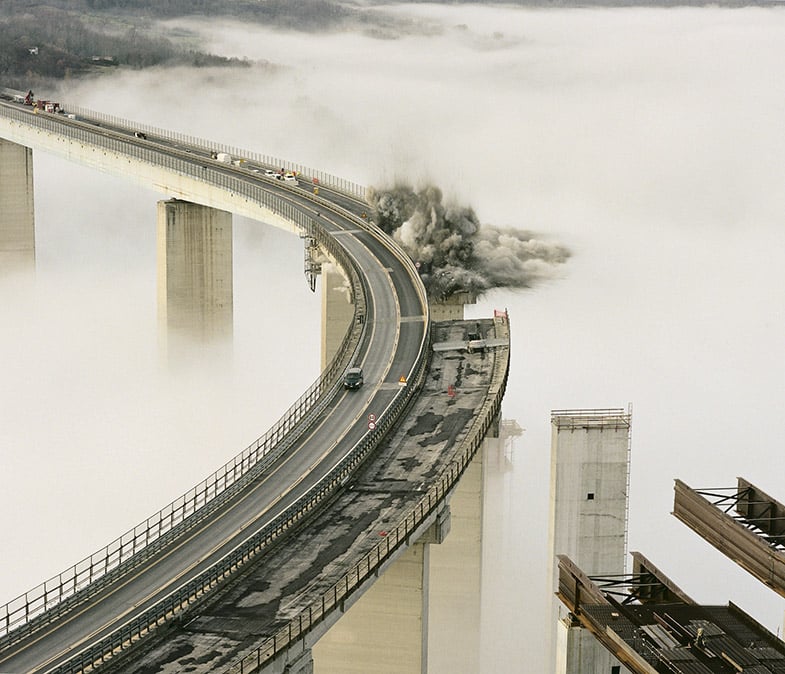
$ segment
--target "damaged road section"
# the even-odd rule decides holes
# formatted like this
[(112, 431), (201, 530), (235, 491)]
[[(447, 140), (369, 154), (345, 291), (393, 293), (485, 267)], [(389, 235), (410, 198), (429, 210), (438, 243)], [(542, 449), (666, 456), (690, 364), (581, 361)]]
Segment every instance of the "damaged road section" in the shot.
[[(235, 671), (238, 660), (245, 658), (255, 668), (258, 663), (286, 656), (286, 647), (311, 647), (384, 569), (434, 522), (463, 471), (498, 418), (509, 366), (509, 328), (506, 314), (497, 314), (493, 319), (442, 322), (433, 324), (433, 351), (425, 383), (402, 422), (327, 508), (269, 551), (193, 611), (140, 642), (137, 647), (101, 667), (101, 671), (119, 674), (217, 673)], [(480, 338), (479, 348), (465, 348), (466, 344)], [(424, 500), (434, 505), (426, 513)]]

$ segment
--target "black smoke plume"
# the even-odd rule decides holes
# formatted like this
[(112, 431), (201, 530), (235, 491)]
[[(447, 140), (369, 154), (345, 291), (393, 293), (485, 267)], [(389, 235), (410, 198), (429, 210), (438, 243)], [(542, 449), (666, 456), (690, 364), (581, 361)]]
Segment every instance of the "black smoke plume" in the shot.
[(492, 288), (529, 288), (540, 281), (556, 277), (557, 268), (569, 258), (571, 252), (562, 245), (545, 241), (530, 232), (509, 228), (503, 229), (481, 224), (472, 208), (442, 204), (442, 191), (431, 185), (416, 191), (410, 186), (397, 185), (390, 189), (370, 188), (367, 196), (376, 224), (395, 239), (417, 264), (422, 278), (431, 299), (442, 300), (456, 293), (467, 291), (477, 296)]

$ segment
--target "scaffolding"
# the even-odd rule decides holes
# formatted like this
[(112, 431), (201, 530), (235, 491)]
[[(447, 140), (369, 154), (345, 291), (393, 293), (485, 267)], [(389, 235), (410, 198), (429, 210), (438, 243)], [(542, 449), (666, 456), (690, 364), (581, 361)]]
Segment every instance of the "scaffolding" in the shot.
[(317, 242), (311, 237), (303, 235), (301, 237), (304, 242), (304, 271), (310, 290), (315, 293), (316, 285), (316, 276), (321, 273), (321, 262), (318, 260), (319, 256), (319, 248)]
[(631, 428), (631, 405), (627, 412), (622, 408), (572, 409), (551, 410), (551, 423), (560, 429), (567, 428), (581, 429), (586, 428), (607, 427), (616, 429), (625, 427)]

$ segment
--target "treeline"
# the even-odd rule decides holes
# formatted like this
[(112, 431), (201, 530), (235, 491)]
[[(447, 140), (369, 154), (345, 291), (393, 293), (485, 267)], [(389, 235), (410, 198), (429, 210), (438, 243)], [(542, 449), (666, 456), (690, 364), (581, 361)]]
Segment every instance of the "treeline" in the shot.
[(143, 12), (147, 15), (163, 18), (198, 15), (228, 17), (252, 21), (268, 25), (307, 30), (330, 28), (341, 22), (360, 17), (363, 13), (344, 4), (331, 0), (131, 0), (73, 0), (77, 2), (83, 2), (91, 9), (103, 11), (126, 11)]
[(1, 0), (0, 5), (0, 80), (6, 86), (24, 88), (42, 80), (77, 77), (111, 66), (144, 68), (161, 64), (203, 66), (249, 66), (248, 61), (227, 58), (181, 47), (167, 38), (151, 34), (149, 21), (111, 19), (76, 11), (74, 7), (85, 6), (86, 0), (54, 0), (47, 4), (22, 0)]
[(364, 22), (370, 15), (374, 23), (382, 15), (372, 10), (351, 7), (335, 0), (114, 0), (0, 0), (0, 15), (13, 16), (28, 11), (35, 11), (44, 6), (77, 15), (143, 17), (158, 19), (191, 16), (204, 16), (234, 18), (268, 25), (306, 30), (330, 28), (349, 20)]
[(378, 37), (393, 38), (405, 33), (422, 31), (416, 23), (367, 7), (345, 5), (333, 0), (0, 0), (0, 83), (10, 87), (25, 88), (35, 83), (37, 78), (61, 79), (80, 76), (111, 66), (142, 68), (164, 64), (182, 64), (196, 66), (249, 66), (247, 60), (226, 58), (185, 47), (176, 38), (170, 39), (161, 32), (160, 21), (177, 17), (202, 16), (227, 18), (287, 29), (311, 32), (339, 29), (358, 30)]

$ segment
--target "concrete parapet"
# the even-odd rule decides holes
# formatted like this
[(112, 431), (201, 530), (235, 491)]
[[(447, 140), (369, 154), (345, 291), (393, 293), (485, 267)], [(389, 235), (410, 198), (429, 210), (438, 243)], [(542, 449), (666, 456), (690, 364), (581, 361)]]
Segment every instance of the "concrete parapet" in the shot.
[[(215, 672), (218, 659), (226, 663), (242, 656), (246, 670), (278, 674), (306, 648), (313, 648), (314, 672), (342, 672), (422, 673), (429, 656), (428, 616), (434, 607), (428, 595), (435, 573), (425, 557), (437, 549), (420, 543), (434, 526), (446, 528), (445, 498), (453, 509), (459, 501), (458, 481), (474, 482), (476, 466), (470, 465), (492, 420), (497, 416), (506, 384), (509, 361), (507, 316), (481, 321), (482, 334), (498, 343), (481, 351), (438, 351), (432, 355), (426, 380), (404, 422), (394, 431), (326, 510), (314, 514), (313, 520), (250, 567), (203, 607), (186, 626), (175, 628), (131, 663), (132, 668), (118, 669), (114, 674), (130, 674), (146, 668), (177, 672), (192, 669), (194, 674)], [(454, 343), (476, 327), (476, 321), (466, 324), (449, 322), (434, 325), (435, 341)], [(363, 609), (363, 600), (386, 581), (392, 598), (375, 602), (378, 608)], [(407, 596), (404, 606), (394, 609), (395, 620), (387, 619), (388, 602), (401, 601)], [(202, 643), (215, 655), (210, 661), (207, 650), (199, 650), (198, 662), (193, 656)], [(409, 589), (403, 591), (399, 575), (409, 576)], [(414, 622), (417, 629), (398, 634), (402, 620), (404, 631)], [(417, 592), (417, 563), (421, 564), (419, 596)], [(466, 647), (476, 651), (476, 641), (467, 640)], [(455, 639), (450, 639), (449, 648), (455, 648)], [(453, 671), (469, 672), (462, 666)], [(456, 523), (452, 512), (450, 528)]]
[(120, 149), (95, 145), (81, 137), (67, 137), (59, 132), (22, 123), (0, 116), (0, 137), (41, 150), (107, 173), (120, 176), (148, 189), (152, 188), (160, 194), (199, 203), (212, 208), (230, 211), (236, 215), (258, 220), (293, 233), (299, 233), (298, 227), (294, 222), (261, 203), (244, 195), (204, 181), (157, 163), (152, 163), (143, 156), (135, 158)]
[(430, 646), (429, 650), (430, 664), (436, 672), (460, 672), (464, 674), (480, 674), (482, 563), (484, 481), (484, 453), (482, 449), (477, 452), (458, 483), (450, 499), (451, 521), (450, 535), (443, 544), (431, 551), (431, 624), (429, 630)]

